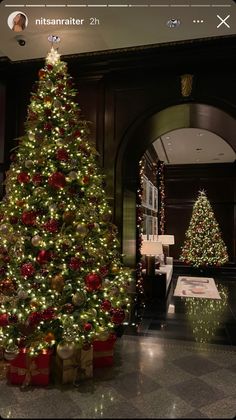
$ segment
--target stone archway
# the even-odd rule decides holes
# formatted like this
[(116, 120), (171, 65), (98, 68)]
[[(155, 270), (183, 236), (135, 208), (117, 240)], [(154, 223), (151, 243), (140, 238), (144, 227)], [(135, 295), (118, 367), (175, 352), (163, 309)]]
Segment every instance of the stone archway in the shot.
[(235, 136), (236, 128), (236, 120), (229, 114), (222, 110), (211, 105), (200, 103), (183, 103), (185, 104), (174, 105), (157, 112), (143, 120), (143, 118), (135, 122), (130, 128), (122, 140), (117, 156), (116, 165), (116, 207), (115, 220), (117, 225), (122, 227), (122, 252), (124, 255), (124, 262), (126, 265), (134, 268), (136, 263), (136, 196), (138, 175), (139, 161), (146, 150), (157, 138), (170, 131), (182, 128), (196, 128), (208, 130), (216, 134), (222, 138), (236, 151), (236, 140)]

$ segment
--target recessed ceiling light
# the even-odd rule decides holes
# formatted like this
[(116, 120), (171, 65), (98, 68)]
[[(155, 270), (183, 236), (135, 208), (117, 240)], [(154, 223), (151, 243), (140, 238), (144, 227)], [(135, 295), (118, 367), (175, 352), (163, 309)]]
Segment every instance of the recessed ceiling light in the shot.
[(170, 136), (166, 136), (166, 140), (169, 140), (170, 138)]
[(197, 133), (197, 136), (203, 136), (205, 134), (203, 133), (199, 132), (201, 133)]
[(171, 146), (173, 144), (170, 142), (168, 142), (168, 146)]

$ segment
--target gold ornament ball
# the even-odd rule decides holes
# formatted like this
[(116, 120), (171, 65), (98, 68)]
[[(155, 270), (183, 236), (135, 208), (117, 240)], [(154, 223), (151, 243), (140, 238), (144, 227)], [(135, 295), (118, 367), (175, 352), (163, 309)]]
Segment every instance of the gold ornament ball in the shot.
[(117, 265), (113, 265), (111, 268), (112, 273), (117, 273), (119, 271), (119, 267)]
[(22, 289), (19, 289), (17, 292), (17, 294), (18, 298), (23, 300), (27, 298), (28, 296), (28, 292)]
[(60, 108), (62, 105), (62, 103), (57, 99), (56, 98), (53, 102), (53, 106), (56, 108)]
[(55, 204), (51, 204), (49, 207), (50, 212), (56, 212), (57, 210), (57, 205)]
[(97, 316), (97, 310), (94, 308), (89, 308), (86, 312), (86, 313), (89, 317), (96, 318)]
[(15, 359), (17, 356), (19, 352), (19, 348), (17, 346), (13, 345), (8, 347), (7, 347), (4, 352), (4, 356), (5, 360), (6, 360), (10, 361)]
[(74, 171), (72, 171), (68, 173), (68, 176), (71, 181), (78, 179), (77, 178), (77, 173)]
[(71, 342), (62, 342), (57, 345), (57, 353), (60, 358), (64, 360), (68, 359), (73, 356), (75, 349), (75, 344)]
[(31, 240), (32, 245), (36, 247), (40, 245), (42, 241), (42, 239), (39, 235), (35, 235)]
[(8, 223), (3, 223), (5, 224), (1, 224), (0, 227), (0, 233), (4, 235), (5, 235), (9, 234), (12, 230), (12, 226), (7, 224)]
[(82, 306), (85, 302), (86, 298), (84, 293), (82, 292), (76, 292), (72, 297), (72, 303), (76, 306)]
[(65, 238), (63, 241), (63, 245), (65, 245), (69, 247), (72, 245), (72, 241), (68, 238)]
[(42, 197), (44, 196), (46, 192), (44, 188), (42, 187), (38, 187), (33, 190), (33, 194), (37, 197)]
[(25, 167), (29, 169), (30, 168), (32, 168), (34, 164), (32, 160), (26, 160), (25, 163)]
[(64, 281), (65, 283), (64, 277), (60, 274), (59, 274), (55, 275), (55, 276), (51, 278), (50, 282), (52, 289), (58, 291), (56, 292), (61, 292), (64, 286)]
[(88, 231), (86, 225), (83, 223), (81, 223), (77, 225), (76, 228), (77, 233), (82, 237), (85, 237)]
[(29, 133), (28, 137), (30, 141), (31, 139), (31, 141), (35, 140), (35, 134), (33, 133)]
[(63, 214), (63, 219), (66, 224), (72, 224), (72, 223), (74, 220), (76, 216), (76, 215), (75, 211), (65, 211)]

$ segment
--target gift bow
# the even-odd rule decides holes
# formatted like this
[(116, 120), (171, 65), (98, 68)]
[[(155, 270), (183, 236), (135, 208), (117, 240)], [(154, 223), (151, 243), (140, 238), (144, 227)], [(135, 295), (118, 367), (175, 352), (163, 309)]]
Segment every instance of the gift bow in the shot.
[(27, 367), (25, 368), (21, 368), (14, 366), (11, 365), (10, 368), (10, 373), (16, 373), (20, 376), (25, 376), (24, 380), (22, 384), (27, 386), (30, 384), (32, 376), (38, 375), (39, 374), (48, 375), (49, 373), (49, 369), (47, 368), (40, 368), (42, 369), (37, 368), (37, 363), (36, 365), (35, 361), (29, 361), (27, 356)]

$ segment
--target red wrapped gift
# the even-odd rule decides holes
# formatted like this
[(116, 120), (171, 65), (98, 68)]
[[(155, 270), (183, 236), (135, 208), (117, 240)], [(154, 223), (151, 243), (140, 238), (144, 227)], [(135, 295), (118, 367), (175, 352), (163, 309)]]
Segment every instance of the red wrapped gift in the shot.
[(25, 349), (21, 349), (19, 353), (16, 358), (10, 361), (9, 369), (8, 374), (8, 380), (11, 384), (20, 385), (34, 385), (47, 386), (49, 383), (49, 378), (51, 359), (52, 352), (50, 349), (44, 350), (39, 355), (32, 357), (27, 353)]
[(113, 365), (114, 345), (116, 340), (116, 336), (115, 334), (111, 334), (107, 340), (94, 340), (93, 345), (93, 366), (94, 368), (99, 367), (109, 366)]

